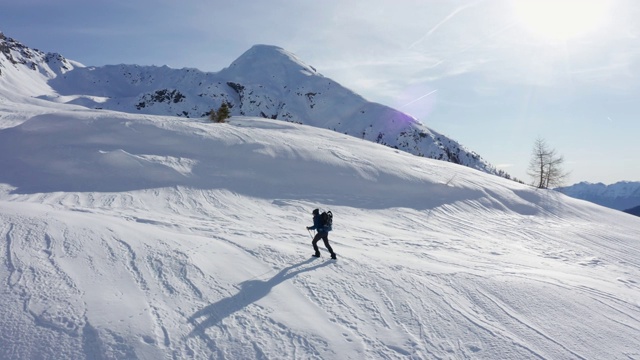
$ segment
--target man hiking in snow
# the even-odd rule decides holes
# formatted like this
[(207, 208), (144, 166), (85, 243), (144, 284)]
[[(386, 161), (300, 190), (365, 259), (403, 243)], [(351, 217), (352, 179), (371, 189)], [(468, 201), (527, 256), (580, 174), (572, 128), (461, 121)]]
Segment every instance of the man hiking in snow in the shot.
[[(319, 209), (314, 209), (312, 213), (313, 215), (313, 226), (307, 227), (308, 230), (316, 230), (317, 232), (315, 236), (312, 241), (312, 245), (315, 251), (314, 257), (320, 257), (320, 252), (317, 243), (321, 238), (323, 241), (325, 246), (331, 255), (331, 259), (336, 259), (336, 255), (333, 251), (329, 243), (328, 236), (328, 232), (332, 230), (330, 221), (329, 224), (325, 224), (325, 222), (322, 215), (320, 214)], [(322, 214), (325, 215), (325, 213)]]

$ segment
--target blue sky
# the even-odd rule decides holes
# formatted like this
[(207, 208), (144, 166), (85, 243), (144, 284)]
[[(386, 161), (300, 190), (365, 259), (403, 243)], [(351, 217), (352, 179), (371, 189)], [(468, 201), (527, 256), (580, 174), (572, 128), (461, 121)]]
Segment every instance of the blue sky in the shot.
[(565, 170), (572, 172), (566, 184), (582, 181), (611, 183), (623, 180), (640, 181), (640, 22), (640, 2), (632, 0), (487, 0), (483, 1), (405, 0), (322, 0), (172, 1), (158, 0), (114, 1), (56, 0), (0, 0), (0, 31), (26, 45), (47, 52), (56, 52), (87, 65), (124, 64), (165, 65), (176, 68), (191, 67), (213, 72), (221, 70), (256, 43), (282, 46), (318, 71), (369, 99), (408, 112), (436, 131), (452, 137), (517, 178), (529, 182), (526, 171), (534, 141), (539, 136), (565, 158)]

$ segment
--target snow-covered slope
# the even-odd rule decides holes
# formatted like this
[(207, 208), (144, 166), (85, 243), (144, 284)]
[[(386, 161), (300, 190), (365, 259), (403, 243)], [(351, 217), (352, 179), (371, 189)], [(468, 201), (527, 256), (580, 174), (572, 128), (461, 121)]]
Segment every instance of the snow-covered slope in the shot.
[(567, 187), (563, 187), (555, 189), (560, 192), (575, 198), (589, 201), (600, 205), (619, 210), (626, 210), (640, 205), (640, 182), (621, 181), (613, 184), (607, 185), (600, 183), (581, 182)]
[[(640, 358), (637, 339), (640, 328), (640, 218), (551, 192), (538, 190), (464, 167), (420, 157), (332, 131), (269, 119), (235, 117), (227, 124), (214, 124), (198, 119), (129, 114), (57, 105), (47, 113), (41, 104), (4, 104), (0, 109), (0, 121), (11, 117), (13, 125), (0, 128), (0, 338), (1, 359), (439, 359), (617, 359)], [(317, 207), (334, 211), (334, 231), (329, 235), (339, 260), (310, 259), (310, 211)]]
[[(54, 102), (79, 105), (91, 108), (114, 110), (139, 114), (170, 115), (197, 118), (203, 117), (224, 102), (230, 104), (232, 115), (263, 117), (320, 127), (383, 144), (412, 154), (456, 163), (491, 173), (496, 173), (495, 167), (454, 140), (427, 127), (411, 116), (386, 106), (368, 101), (332, 80), (323, 76), (312, 67), (305, 64), (294, 55), (276, 46), (256, 45), (244, 53), (228, 67), (217, 73), (208, 73), (193, 69), (173, 69), (166, 67), (127, 65), (113, 65), (98, 67), (71, 66), (70, 62), (56, 54), (63, 71), (48, 71), (31, 81), (10, 81), (14, 84), (37, 84), (33, 86), (20, 88), (11, 87), (10, 91)], [(43, 55), (19, 67), (13, 59), (23, 59), (21, 49), (31, 50), (11, 39), (5, 39), (0, 41), (13, 58), (0, 58), (0, 67), (4, 62), (5, 74), (0, 74), (0, 95), (10, 74), (19, 73), (23, 75), (48, 66), (41, 64)]]

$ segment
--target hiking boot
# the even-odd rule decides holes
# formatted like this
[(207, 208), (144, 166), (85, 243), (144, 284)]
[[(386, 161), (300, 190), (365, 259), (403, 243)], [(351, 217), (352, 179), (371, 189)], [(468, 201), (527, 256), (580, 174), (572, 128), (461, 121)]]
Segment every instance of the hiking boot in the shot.
[(321, 256), (319, 252), (312, 255), (314, 257), (320, 257)]
[(332, 254), (331, 255), (331, 259), (332, 259), (336, 260), (337, 258), (335, 253), (334, 253)]

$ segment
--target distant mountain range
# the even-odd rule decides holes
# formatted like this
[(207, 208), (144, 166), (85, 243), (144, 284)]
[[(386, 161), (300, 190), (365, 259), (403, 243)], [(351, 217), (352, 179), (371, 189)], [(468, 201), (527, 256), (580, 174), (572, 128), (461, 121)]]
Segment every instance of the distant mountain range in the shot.
[(624, 210), (625, 212), (633, 215), (640, 216), (640, 205), (630, 209)]
[(143, 114), (170, 115), (185, 117), (204, 117), (225, 102), (230, 106), (232, 115), (257, 116), (325, 128), (378, 143), (416, 155), (460, 164), (489, 173), (509, 177), (458, 142), (429, 128), (412, 116), (378, 103), (370, 102), (334, 81), (324, 76), (289, 52), (276, 46), (256, 45), (244, 53), (228, 67), (216, 73), (205, 72), (195, 69), (174, 69), (164, 66), (114, 65), (88, 67), (55, 53), (46, 53), (28, 47), (11, 38), (0, 35), (0, 93), (7, 98), (23, 96), (59, 103), (79, 105), (85, 107)]
[(567, 187), (556, 188), (556, 190), (572, 197), (589, 201), (607, 207), (619, 210), (630, 210), (634, 207), (637, 215), (637, 207), (640, 206), (640, 182), (634, 182), (624, 181), (609, 185), (598, 183), (581, 182)]

